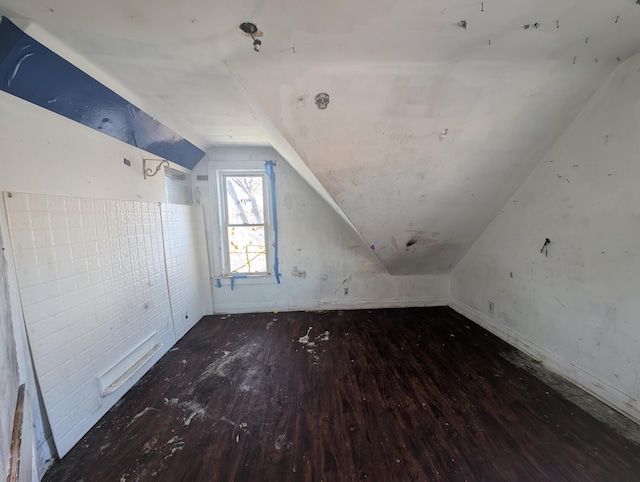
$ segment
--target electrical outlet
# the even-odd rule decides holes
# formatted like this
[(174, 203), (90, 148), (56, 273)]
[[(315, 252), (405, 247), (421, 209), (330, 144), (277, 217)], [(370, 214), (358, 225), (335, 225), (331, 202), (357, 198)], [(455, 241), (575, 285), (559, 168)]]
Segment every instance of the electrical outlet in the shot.
[(488, 310), (489, 314), (494, 314), (494, 310), (495, 306), (494, 307), (494, 302), (490, 301), (488, 303)]

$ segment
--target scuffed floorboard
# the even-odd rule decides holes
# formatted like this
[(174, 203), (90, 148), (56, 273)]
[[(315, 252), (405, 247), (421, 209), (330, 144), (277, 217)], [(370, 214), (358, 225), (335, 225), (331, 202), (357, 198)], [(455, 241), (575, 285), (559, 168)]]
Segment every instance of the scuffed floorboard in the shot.
[(448, 308), (307, 312), (204, 317), (68, 454), (48, 471), (45, 481), (325, 481), (471, 481), (530, 480), (611, 481), (640, 480), (640, 447), (597, 420), (523, 367), (509, 361), (516, 350)]

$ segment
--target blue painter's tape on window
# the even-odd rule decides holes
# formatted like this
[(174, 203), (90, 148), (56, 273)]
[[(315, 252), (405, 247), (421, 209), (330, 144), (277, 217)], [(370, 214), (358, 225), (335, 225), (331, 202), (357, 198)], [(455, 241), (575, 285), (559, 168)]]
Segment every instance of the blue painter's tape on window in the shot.
[(22, 31), (5, 17), (0, 19), (0, 89), (6, 92), (122, 141), (190, 169), (191, 170), (206, 153), (138, 108)]
[(278, 229), (277, 204), (276, 201), (276, 185), (275, 162), (271, 160), (265, 162), (265, 172), (270, 181), (270, 192), (271, 196), (274, 237), (274, 273), (278, 284), (280, 284), (280, 279), (281, 275), (279, 270), (278, 243), (279, 245)]
[(236, 273), (231, 276), (231, 281), (230, 283), (232, 292), (234, 290), (235, 280), (239, 278), (248, 278), (248, 275), (243, 273)]

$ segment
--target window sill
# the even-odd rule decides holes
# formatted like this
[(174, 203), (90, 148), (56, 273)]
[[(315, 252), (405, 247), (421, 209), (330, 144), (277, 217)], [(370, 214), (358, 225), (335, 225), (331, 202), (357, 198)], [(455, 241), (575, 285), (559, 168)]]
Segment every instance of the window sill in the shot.
[(234, 277), (225, 275), (212, 278), (212, 284), (216, 287), (219, 281), (222, 286), (229, 286), (233, 280), (234, 285), (254, 285), (277, 284), (277, 278), (273, 275), (252, 275), (245, 277)]

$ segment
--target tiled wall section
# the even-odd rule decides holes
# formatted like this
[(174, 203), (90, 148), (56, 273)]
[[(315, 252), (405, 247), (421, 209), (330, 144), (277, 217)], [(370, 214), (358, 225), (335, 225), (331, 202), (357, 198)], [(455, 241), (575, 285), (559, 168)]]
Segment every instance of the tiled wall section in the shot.
[[(22, 304), (33, 357), (48, 416), (59, 454), (64, 455), (176, 340), (170, 309), (160, 208), (154, 204), (136, 202), (13, 193), (4, 193), (13, 244)], [(97, 378), (153, 332), (163, 347), (137, 374), (112, 394), (101, 398)], [(199, 247), (176, 242), (172, 258), (182, 258), (178, 248), (200, 254)], [(173, 222), (189, 230), (189, 222), (178, 219), (194, 209), (182, 206)], [(192, 279), (191, 290), (201, 295), (200, 279)], [(201, 308), (194, 315), (194, 324), (204, 312)], [(176, 236), (168, 234), (169, 242)], [(193, 227), (196, 232), (203, 227)]]
[(203, 208), (172, 204), (163, 204), (161, 208), (162, 228), (164, 236), (165, 255), (171, 305), (176, 335), (179, 340), (202, 316), (213, 312), (204, 226)]

